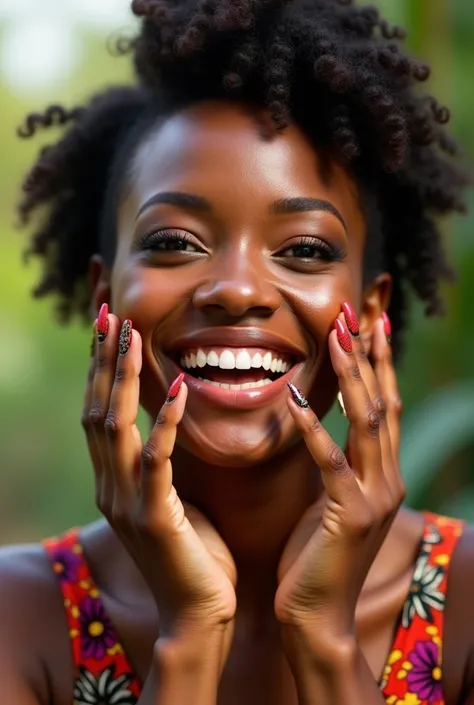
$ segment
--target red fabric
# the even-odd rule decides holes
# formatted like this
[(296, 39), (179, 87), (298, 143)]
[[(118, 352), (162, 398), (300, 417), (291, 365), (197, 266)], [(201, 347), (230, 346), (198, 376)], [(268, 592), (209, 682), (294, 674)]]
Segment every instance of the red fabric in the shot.
[[(462, 533), (463, 522), (426, 513), (424, 534), (409, 593), (404, 605), (395, 637), (380, 683), (380, 687), (388, 705), (445, 705), (442, 690), (442, 649), (444, 608), (450, 561), (457, 542)], [(84, 557), (77, 530), (73, 529), (59, 538), (43, 541), (61, 586), (69, 627), (75, 671), (74, 705), (136, 705), (140, 692), (140, 686), (103, 604)]]

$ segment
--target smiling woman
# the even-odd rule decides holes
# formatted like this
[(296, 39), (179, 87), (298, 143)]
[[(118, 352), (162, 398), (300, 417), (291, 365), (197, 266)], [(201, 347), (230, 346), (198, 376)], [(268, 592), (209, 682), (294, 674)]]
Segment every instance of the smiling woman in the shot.
[[(5, 549), (0, 557), (0, 687), (6, 702), (24, 705), (43, 703), (247, 705), (444, 704), (474, 702), (473, 638), (464, 627), (474, 614), (469, 594), (474, 572), (474, 532), (453, 519), (403, 510), (404, 486), (399, 466), (400, 400), (391, 356), (400, 354), (409, 286), (432, 314), (441, 312), (440, 282), (451, 274), (443, 253), (436, 216), (463, 209), (464, 174), (455, 161), (456, 148), (444, 127), (450, 113), (416, 86), (428, 77), (428, 68), (401, 51), (402, 31), (383, 22), (375, 10), (344, 0), (186, 1), (134, 0), (132, 8), (142, 25), (130, 46), (137, 73), (136, 86), (111, 88), (71, 111), (58, 106), (28, 116), (19, 135), (31, 138), (41, 126), (64, 125), (64, 136), (41, 152), (24, 183), (20, 214), (33, 233), (28, 252), (41, 258), (44, 268), (35, 296), (55, 295), (62, 322), (94, 312), (94, 337), (82, 416), (103, 520), (34, 546)], [(321, 423), (337, 398), (350, 423), (346, 449), (339, 448)], [(140, 404), (150, 417), (150, 435), (143, 444), (135, 422)], [(19, 634), (13, 649), (5, 635)]]

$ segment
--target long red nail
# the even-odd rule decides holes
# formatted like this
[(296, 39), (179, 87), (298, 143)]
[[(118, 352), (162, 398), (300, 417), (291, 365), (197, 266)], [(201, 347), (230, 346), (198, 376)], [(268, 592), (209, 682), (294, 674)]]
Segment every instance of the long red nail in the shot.
[(392, 330), (390, 318), (386, 312), (382, 312), (382, 317), (384, 324), (384, 329), (387, 340), (390, 345), (391, 342), (392, 334)]
[(107, 336), (109, 329), (108, 310), (108, 306), (105, 302), (101, 307), (97, 321), (97, 337), (99, 342), (102, 343), (104, 342)]
[(168, 392), (167, 398), (165, 403), (169, 404), (173, 402), (177, 397), (179, 393), (184, 377), (184, 373), (180, 373), (171, 385)]
[(355, 337), (359, 337), (360, 330), (358, 317), (353, 307), (349, 302), (342, 303), (342, 310), (344, 314), (347, 326), (351, 334)]
[(336, 319), (334, 326), (336, 330), (339, 343), (342, 349), (347, 353), (352, 353), (352, 343), (350, 335), (348, 329), (344, 325), (340, 319)]
[(130, 348), (132, 340), (132, 320), (127, 319), (123, 322), (119, 338), (119, 354), (123, 356), (127, 353)]

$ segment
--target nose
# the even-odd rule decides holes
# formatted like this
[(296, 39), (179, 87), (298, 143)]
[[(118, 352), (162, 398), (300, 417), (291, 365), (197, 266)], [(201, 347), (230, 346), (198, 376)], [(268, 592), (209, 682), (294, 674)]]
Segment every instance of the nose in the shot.
[(249, 257), (234, 253), (229, 253), (224, 262), (222, 258), (215, 262), (215, 270), (210, 278), (197, 287), (193, 296), (194, 306), (199, 310), (224, 314), (235, 318), (239, 318), (250, 315), (266, 317), (277, 311), (281, 304), (280, 295), (277, 289), (251, 261)]

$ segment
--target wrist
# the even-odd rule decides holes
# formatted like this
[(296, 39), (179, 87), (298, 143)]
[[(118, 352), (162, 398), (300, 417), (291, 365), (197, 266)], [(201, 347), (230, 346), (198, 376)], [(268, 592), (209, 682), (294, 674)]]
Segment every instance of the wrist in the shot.
[(225, 635), (223, 629), (205, 632), (201, 630), (189, 632), (178, 637), (160, 637), (154, 646), (154, 668), (159, 686), (160, 703), (191, 702), (196, 705), (212, 705), (216, 703), (219, 680), (225, 662), (224, 651)]
[(285, 652), (290, 664), (299, 665), (331, 674), (337, 675), (352, 667), (356, 661), (359, 647), (355, 635), (347, 632), (331, 630), (323, 625), (310, 624), (305, 626), (282, 626), (282, 639)]

